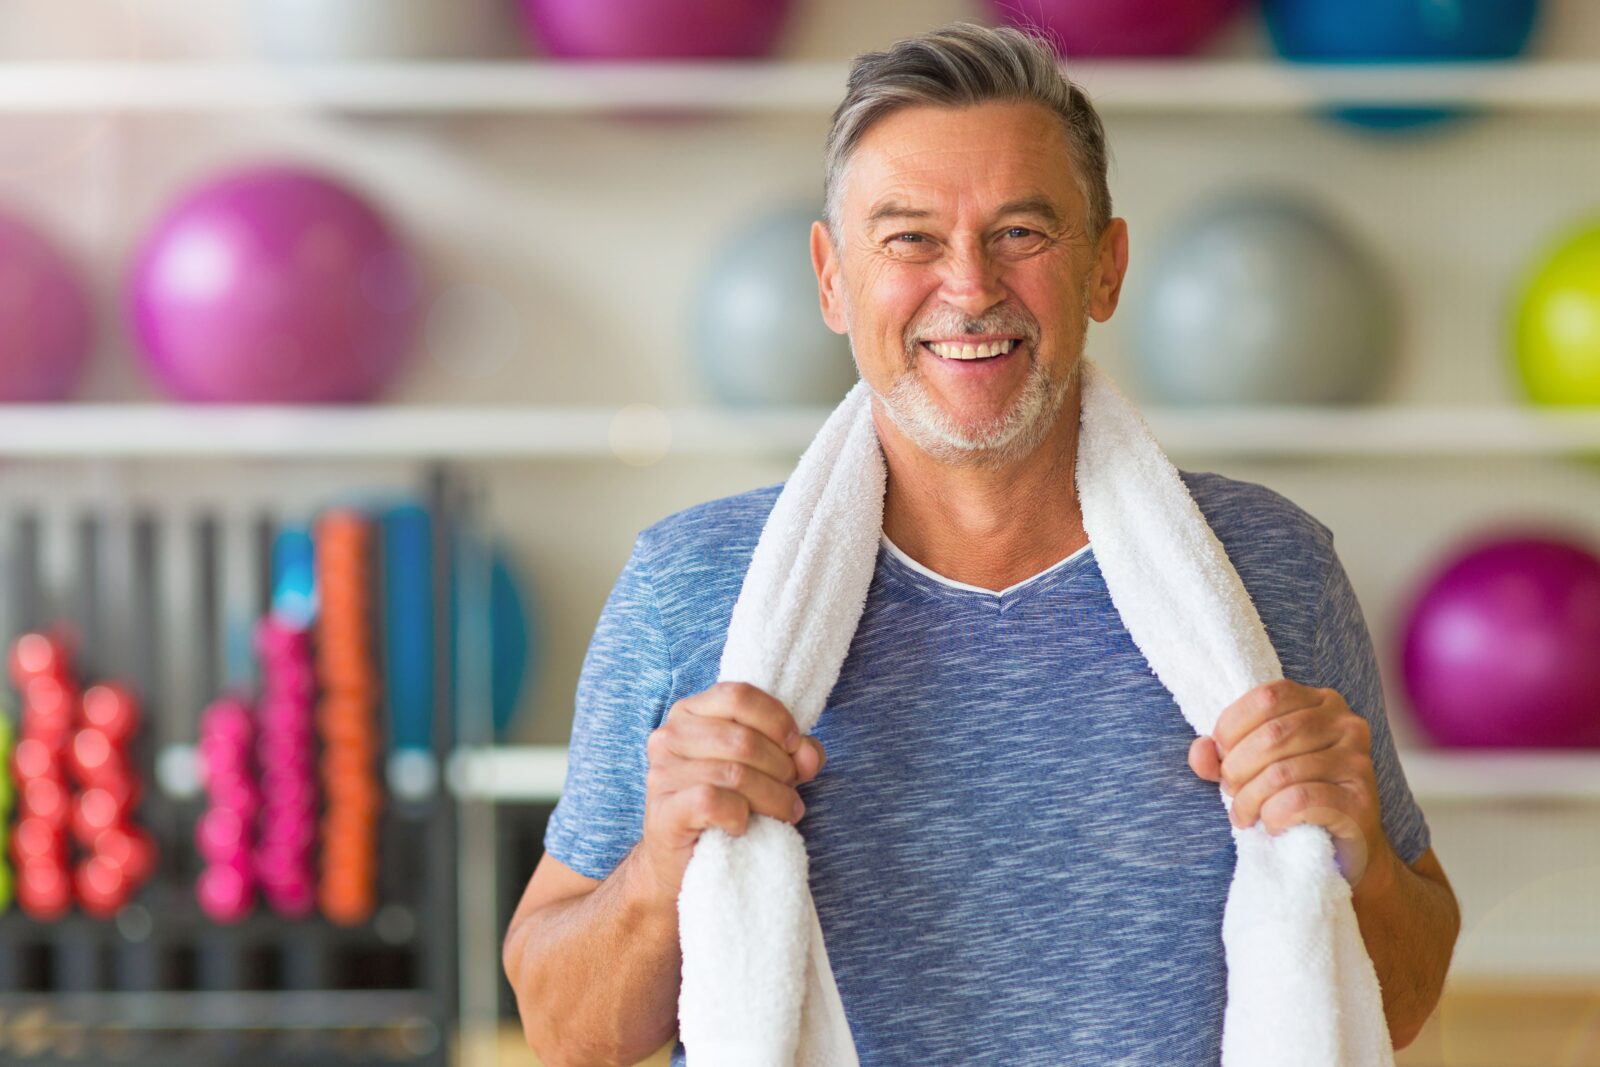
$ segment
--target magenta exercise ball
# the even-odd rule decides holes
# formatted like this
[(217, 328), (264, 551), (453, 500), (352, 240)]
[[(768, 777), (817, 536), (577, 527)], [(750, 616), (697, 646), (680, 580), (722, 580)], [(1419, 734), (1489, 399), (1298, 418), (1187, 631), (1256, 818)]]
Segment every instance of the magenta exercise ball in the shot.
[(523, 22), (536, 47), (556, 57), (570, 59), (635, 60), (679, 58), (754, 58), (770, 54), (790, 6), (790, 0), (519, 0)]
[(358, 193), (331, 177), (301, 167), (282, 165), (251, 168), (225, 175), (182, 197), (155, 225), (137, 250), (129, 288), (135, 332), (148, 367), (173, 397), (194, 402), (312, 403), (351, 402), (374, 399), (404, 365), (418, 331), (420, 298), (418, 267), (384, 217)]
[(58, 401), (72, 394), (88, 357), (91, 335), (89, 301), (78, 273), (59, 248), (31, 225), (12, 215), (0, 211), (0, 403)]
[(1419, 590), (1405, 615), (1401, 655), (1403, 682), (1419, 723), (1438, 745), (1450, 747), (1564, 748), (1600, 746), (1600, 557), (1584, 545), (1561, 537), (1522, 535), (1485, 537), (1454, 553)]
[(1243, 0), (987, 0), (997, 17), (1010, 25), (1039, 32), (1065, 57), (1110, 56), (1175, 56), (1195, 52), (1208, 42), (1243, 6)]

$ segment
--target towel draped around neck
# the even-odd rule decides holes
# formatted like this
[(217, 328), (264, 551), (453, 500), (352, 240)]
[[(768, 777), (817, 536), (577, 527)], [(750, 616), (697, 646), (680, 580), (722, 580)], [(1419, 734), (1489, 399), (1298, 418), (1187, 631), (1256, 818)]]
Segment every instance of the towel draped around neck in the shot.
[[(1122, 624), (1197, 735), (1209, 735), (1221, 711), (1250, 689), (1283, 676), (1280, 662), (1237, 572), (1144, 420), (1102, 369), (1084, 357), (1075, 479), (1085, 530)], [(806, 845), (795, 825), (753, 814), (743, 836), (705, 829), (686, 869), (678, 905), (682, 969), (678, 1017), (690, 1067), (857, 1067), (859, 1061), (808, 883)], [(1376, 972), (1358, 930), (1349, 885), (1337, 869), (1332, 839), (1323, 827), (1302, 823), (1273, 836), (1260, 825), (1232, 829), (1237, 859), (1220, 929), (1228, 973), (1221, 1067), (1394, 1067)], [(766, 519), (733, 610), (718, 679), (749, 682), (783, 702), (804, 732), (813, 730), (836, 681), (862, 614), (877, 559), (887, 473), (872, 418), (869, 386), (858, 380), (806, 448)]]

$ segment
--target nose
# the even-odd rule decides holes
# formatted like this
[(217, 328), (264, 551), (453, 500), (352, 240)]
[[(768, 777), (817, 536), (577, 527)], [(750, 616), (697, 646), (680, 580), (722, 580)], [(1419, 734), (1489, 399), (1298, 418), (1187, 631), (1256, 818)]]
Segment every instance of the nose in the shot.
[(1003, 300), (1005, 295), (1000, 266), (990, 254), (982, 241), (971, 240), (952, 244), (942, 263), (941, 296), (946, 303), (974, 318), (979, 317), (991, 307)]

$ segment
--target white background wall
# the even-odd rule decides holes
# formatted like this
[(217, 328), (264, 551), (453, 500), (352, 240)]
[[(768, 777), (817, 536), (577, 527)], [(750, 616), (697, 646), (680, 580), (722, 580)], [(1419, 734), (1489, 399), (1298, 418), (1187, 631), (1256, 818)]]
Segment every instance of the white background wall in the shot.
[[(688, 308), (714, 247), (744, 220), (784, 201), (817, 202), (826, 114), (645, 122), (532, 115), (342, 118), (311, 114), (237, 115), (0, 116), (0, 202), (30, 209), (91, 267), (105, 327), (85, 399), (158, 399), (138, 371), (119, 314), (122, 268), (141, 230), (176, 191), (239, 159), (284, 155), (322, 163), (360, 183), (399, 220), (434, 270), (435, 327), (393, 402), (679, 404), (708, 400), (687, 352)], [(1278, 182), (1318, 196), (1375, 250), (1400, 292), (1407, 316), (1405, 348), (1383, 403), (1514, 403), (1518, 394), (1504, 339), (1512, 286), (1556, 232), (1600, 211), (1600, 112), (1492, 116), (1410, 141), (1373, 138), (1305, 116), (1108, 117), (1115, 211), (1131, 223), (1132, 261), (1124, 300), (1137, 300), (1148, 253), (1170, 222), (1241, 183)], [(1496, 520), (1566, 521), (1593, 532), (1600, 517), (1600, 467), (1545, 459), (1461, 460), (1382, 459), (1223, 463), (1176, 455), (1179, 464), (1264, 482), (1332, 526), (1384, 661), (1390, 718), (1404, 746), (1417, 743), (1394, 657), (1401, 606), (1421, 574), (1458, 538)], [(484, 464), (496, 515), (538, 588), (545, 667), (518, 733), (524, 741), (565, 741), (577, 672), (601, 605), (638, 529), (683, 506), (783, 479), (787, 462), (668, 459), (646, 469), (599, 461)], [(1469, 936), (1600, 938), (1600, 825), (1591, 814), (1478, 813), (1430, 809), (1437, 850), (1467, 901)], [(252, 47), (237, 5), (216, 0), (13, 0), (0, 6), (0, 58), (245, 58)], [(780, 56), (842, 59), (981, 8), (956, 0), (799, 0)], [(1551, 1), (1531, 49), (1540, 55), (1600, 59), (1600, 6), (1585, 0)], [(241, 467), (179, 474), (148, 467), (139, 478), (223, 498), (256, 476)], [(1117, 373), (1127, 314), (1089, 332), (1089, 352)], [(1247, 17), (1215, 47), (1217, 55), (1268, 52), (1259, 24)], [(0, 471), (0, 489), (66, 473), (74, 467)], [(1554, 905), (1522, 906), (1554, 885)]]

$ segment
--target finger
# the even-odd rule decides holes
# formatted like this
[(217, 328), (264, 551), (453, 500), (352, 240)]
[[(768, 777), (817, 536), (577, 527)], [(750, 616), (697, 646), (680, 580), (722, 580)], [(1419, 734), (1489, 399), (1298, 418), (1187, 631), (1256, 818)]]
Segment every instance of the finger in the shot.
[(1225, 759), (1244, 738), (1268, 720), (1321, 702), (1321, 692), (1287, 679), (1279, 679), (1253, 688), (1222, 711), (1211, 733), (1218, 746), (1221, 756)]
[(732, 719), (758, 730), (785, 751), (792, 753), (797, 750), (801, 734), (795, 721), (786, 707), (769, 693), (747, 682), (721, 681), (694, 697), (694, 711), (699, 714)]
[(1188, 764), (1196, 775), (1208, 781), (1216, 782), (1220, 780), (1220, 761), (1214, 740), (1208, 736), (1200, 736), (1193, 741), (1188, 752)]
[(819, 775), (827, 760), (826, 751), (818, 740), (810, 736), (803, 738), (803, 743), (793, 758), (801, 782), (810, 781)]
[(1230, 820), (1237, 826), (1251, 826), (1258, 820), (1263, 807), (1269, 799), (1284, 790), (1302, 783), (1334, 783), (1342, 768), (1338, 755), (1333, 749), (1326, 749), (1281, 759), (1270, 764), (1241, 788), (1235, 795), (1230, 810)]
[(1263, 808), (1261, 824), (1271, 835), (1280, 834), (1295, 825), (1308, 824), (1324, 826), (1333, 838), (1336, 865), (1344, 879), (1353, 885), (1362, 877), (1376, 849), (1387, 848), (1381, 829), (1376, 830), (1377, 839), (1369, 839), (1351, 808), (1356, 802), (1350, 790), (1326, 783), (1303, 783), (1277, 793)]
[(720, 788), (709, 783), (702, 783), (670, 794), (663, 803), (668, 822), (680, 844), (691, 844), (704, 829), (715, 826), (734, 836), (742, 836), (747, 829), (750, 812), (748, 798), (737, 792)]
[(690, 787), (663, 794), (655, 808), (660, 820), (652, 822), (646, 815), (646, 831), (653, 825), (666, 835), (667, 842), (675, 848), (689, 848), (707, 827), (715, 827), (739, 838), (750, 823), (750, 801), (740, 793), (716, 787), (708, 782), (700, 782)]
[(1359, 823), (1351, 809), (1353, 798), (1350, 792), (1336, 784), (1324, 782), (1303, 782), (1275, 793), (1262, 807), (1260, 823), (1269, 833), (1276, 835), (1295, 825), (1304, 824), (1321, 825), (1340, 838), (1360, 838)]
[(746, 764), (778, 780), (791, 783), (798, 780), (794, 758), (765, 735), (747, 725), (731, 720), (692, 714), (684, 715), (671, 732), (667, 748), (676, 757), (691, 760), (729, 760)]
[(797, 821), (803, 811), (803, 803), (797, 791), (790, 785), (775, 779), (743, 763), (720, 760), (685, 760), (677, 763), (665, 772), (664, 789), (692, 790), (704, 784), (743, 795), (751, 811), (789, 822)]
[(1318, 708), (1305, 708), (1265, 721), (1224, 756), (1221, 765), (1221, 780), (1229, 795), (1237, 796), (1243, 787), (1274, 762), (1304, 753), (1318, 751), (1336, 745), (1343, 736), (1341, 732), (1330, 727), (1325, 714)]

